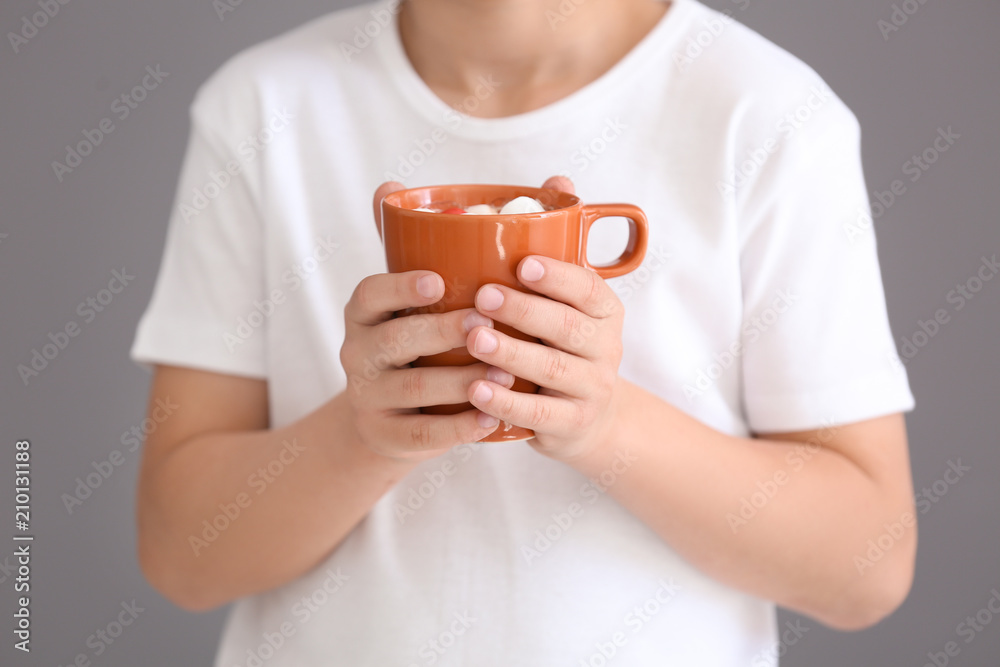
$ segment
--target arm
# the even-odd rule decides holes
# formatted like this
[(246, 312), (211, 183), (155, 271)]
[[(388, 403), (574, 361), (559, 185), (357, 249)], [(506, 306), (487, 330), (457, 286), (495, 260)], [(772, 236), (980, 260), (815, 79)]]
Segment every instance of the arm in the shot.
[(164, 366), (157, 368), (151, 392), (151, 411), (158, 400), (175, 400), (181, 407), (148, 438), (143, 454), (138, 493), (138, 548), (141, 567), (152, 585), (177, 604), (188, 609), (203, 610), (289, 581), (319, 563), (390, 487), (407, 473), (409, 465), (382, 457), (356, 445), (349, 436), (349, 409), (342, 394), (287, 428), (268, 430), (266, 381)]
[[(637, 462), (607, 491), (699, 569), (720, 581), (809, 615), (837, 628), (860, 628), (876, 622), (900, 604), (908, 592), (913, 574), (916, 530), (909, 527), (873, 567), (858, 568), (856, 561), (887, 528), (915, 517), (903, 418), (894, 415), (828, 430), (737, 438), (711, 429), (662, 400), (616, 376), (621, 354), (622, 306), (608, 286), (589, 270), (545, 258), (526, 258), (519, 267), (520, 281), (549, 298), (526, 294), (500, 286), (484, 286), (478, 295), (477, 308), (491, 317), (544, 340), (548, 346), (513, 339), (493, 330), (475, 329), (467, 344), (475, 357), (545, 387), (536, 395), (518, 394), (484, 380), (473, 383), (468, 394), (476, 407), (501, 419), (536, 430), (535, 449), (594, 478), (613, 466), (616, 454), (628, 451)], [(744, 525), (732, 519), (740, 516), (741, 502), (775, 478), (775, 493)]]
[(763, 435), (756, 439), (732, 437), (715, 431), (640, 388), (621, 381), (621, 409), (613, 435), (588, 456), (570, 463), (583, 474), (594, 477), (612, 465), (616, 450), (629, 449), (638, 462), (607, 492), (652, 528), (692, 564), (719, 581), (801, 612), (839, 629), (858, 629), (874, 624), (901, 604), (912, 584), (917, 527), (908, 528), (873, 566), (857, 565), (868, 550), (868, 540), (875, 540), (893, 524), (902, 526), (915, 518), (904, 421), (898, 414), (819, 431)]
[[(421, 416), (415, 406), (463, 402), (469, 383), (488, 376), (483, 363), (456, 369), (407, 369), (412, 359), (461, 346), (471, 325), (491, 322), (469, 310), (392, 319), (393, 311), (435, 303), (445, 293), (442, 279), (428, 272), (368, 277), (359, 285), (345, 311), (347, 331), (340, 357), (350, 381), (364, 376), (365, 359), (391, 357), (377, 377), (357, 382), (309, 415), (282, 428), (269, 429), (266, 381), (172, 367), (158, 366), (152, 388), (150, 414), (160, 400), (176, 402), (180, 407), (150, 435), (144, 448), (139, 480), (137, 517), (139, 561), (150, 583), (179, 605), (199, 611), (288, 582), (320, 563), (367, 513), (379, 498), (421, 461), (438, 455), (455, 445), (480, 439), (494, 430), (499, 422), (474, 410), (451, 416)], [(205, 528), (218, 516), (219, 528)]]
[[(420, 462), (438, 456), (457, 444), (481, 440), (498, 427), (500, 421), (475, 409), (451, 416), (420, 415), (419, 406), (463, 403), (472, 382), (490, 377), (493, 386), (510, 387), (514, 377), (482, 363), (460, 368), (408, 368), (414, 359), (462, 347), (473, 327), (492, 328), (492, 320), (472, 310), (394, 318), (395, 311), (432, 305), (444, 296), (444, 280), (429, 271), (369, 276), (358, 285), (345, 309), (345, 337), (340, 356), (349, 388), (300, 420), (278, 429), (269, 428), (267, 386), (265, 381), (160, 365), (156, 370), (149, 405), (151, 416), (160, 401), (176, 400), (182, 406), (150, 435), (143, 450), (137, 501), (138, 548), (140, 564), (150, 583), (179, 606), (201, 611), (291, 581), (323, 561), (383, 495)], [(382, 197), (404, 186), (387, 181), (373, 193), (373, 213), (377, 228)], [(543, 186), (572, 190), (572, 184), (564, 177), (552, 177)], [(221, 532), (210, 524), (222, 513)], [(282, 473), (272, 477), (269, 466)], [(371, 367), (380, 370), (372, 379)]]

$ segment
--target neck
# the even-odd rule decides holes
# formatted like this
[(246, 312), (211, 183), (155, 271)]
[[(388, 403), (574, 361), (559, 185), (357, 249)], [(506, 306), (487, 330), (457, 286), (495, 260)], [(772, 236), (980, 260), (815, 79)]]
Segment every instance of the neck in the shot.
[[(668, 8), (661, 0), (434, 0), (405, 0), (399, 19), (403, 46), (417, 73), (442, 100), (468, 114), (483, 117), (499, 117), (522, 113), (550, 104), (602, 76), (650, 31)], [(476, 109), (463, 108), (469, 95), (477, 95)]]

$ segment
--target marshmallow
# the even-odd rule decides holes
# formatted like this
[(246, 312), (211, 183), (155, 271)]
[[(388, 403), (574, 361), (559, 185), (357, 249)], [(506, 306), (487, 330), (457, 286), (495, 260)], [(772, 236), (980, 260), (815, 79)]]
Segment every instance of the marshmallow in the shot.
[(497, 215), (497, 209), (493, 206), (489, 204), (477, 204), (466, 208), (466, 213), (470, 215)]
[(545, 210), (541, 203), (534, 199), (526, 196), (520, 196), (508, 202), (500, 211), (501, 215), (516, 214), (535, 213), (544, 212)]

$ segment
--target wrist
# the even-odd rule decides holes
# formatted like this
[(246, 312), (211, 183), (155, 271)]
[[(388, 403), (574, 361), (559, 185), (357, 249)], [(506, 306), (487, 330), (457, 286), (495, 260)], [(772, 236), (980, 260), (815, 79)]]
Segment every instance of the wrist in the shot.
[(575, 453), (559, 459), (583, 474), (590, 476), (598, 474), (609, 467), (621, 453), (622, 443), (627, 441), (628, 437), (625, 432), (630, 419), (629, 413), (630, 397), (635, 386), (620, 377), (616, 377), (615, 385), (607, 408), (602, 419), (591, 430), (587, 437), (588, 443)]
[(326, 445), (328, 466), (341, 470), (364, 471), (377, 472), (388, 479), (398, 481), (411, 471), (420, 461), (397, 456), (393, 452), (381, 451), (369, 445), (357, 427), (357, 418), (346, 392), (343, 392), (319, 408), (314, 415), (318, 420), (314, 427), (323, 434), (322, 440)]

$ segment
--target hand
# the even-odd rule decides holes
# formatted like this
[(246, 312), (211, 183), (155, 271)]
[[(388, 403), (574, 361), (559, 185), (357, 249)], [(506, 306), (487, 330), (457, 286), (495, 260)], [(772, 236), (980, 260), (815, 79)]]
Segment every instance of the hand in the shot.
[(345, 309), (346, 334), (339, 356), (348, 378), (347, 399), (358, 441), (373, 452), (392, 459), (418, 462), (438, 455), (458, 444), (477, 441), (492, 433), (499, 421), (474, 409), (454, 415), (424, 415), (418, 411), (422, 406), (465, 403), (469, 385), (476, 380), (489, 378), (499, 386), (510, 387), (513, 383), (513, 376), (483, 364), (460, 367), (411, 368), (407, 366), (418, 357), (432, 355), (463, 346), (470, 329), (491, 329), (493, 321), (470, 308), (439, 314), (424, 314), (393, 318), (393, 312), (407, 308), (429, 306), (444, 297), (444, 282), (436, 273), (424, 270), (397, 274), (380, 274), (367, 277), (359, 283)]
[[(496, 418), (473, 409), (454, 416), (421, 415), (418, 408), (433, 405), (464, 403), (471, 383), (489, 378), (491, 385), (506, 389), (512, 386), (514, 378), (509, 372), (482, 364), (458, 368), (409, 368), (408, 364), (420, 356), (427, 356), (463, 346), (469, 331), (476, 327), (492, 328), (492, 320), (471, 309), (443, 313), (393, 318), (393, 312), (407, 308), (432, 305), (444, 296), (444, 284), (437, 274), (424, 270), (408, 273), (371, 276), (358, 285), (345, 311), (346, 332), (340, 360), (348, 376), (348, 395), (358, 439), (367, 448), (386, 457), (411, 461), (431, 458), (458, 444), (480, 440), (494, 431), (500, 422)], [(382, 198), (405, 187), (397, 182), (386, 182), (379, 186), (373, 197), (373, 215), (376, 227), (380, 227)], [(573, 193), (573, 183), (564, 177), (556, 176), (547, 180), (542, 187)]]
[(530, 256), (521, 261), (516, 272), (521, 283), (539, 294), (527, 294), (498, 284), (483, 285), (477, 293), (476, 308), (482, 314), (542, 340), (544, 344), (516, 340), (489, 327), (477, 326), (468, 334), (467, 347), (474, 358), (541, 386), (538, 394), (518, 393), (488, 377), (475, 380), (467, 391), (470, 402), (485, 414), (535, 431), (536, 437), (528, 443), (542, 453), (565, 463), (591, 454), (607, 441), (617, 420), (619, 391), (618, 368), (622, 353), (621, 334), (625, 307), (601, 277), (587, 268), (539, 256)]

